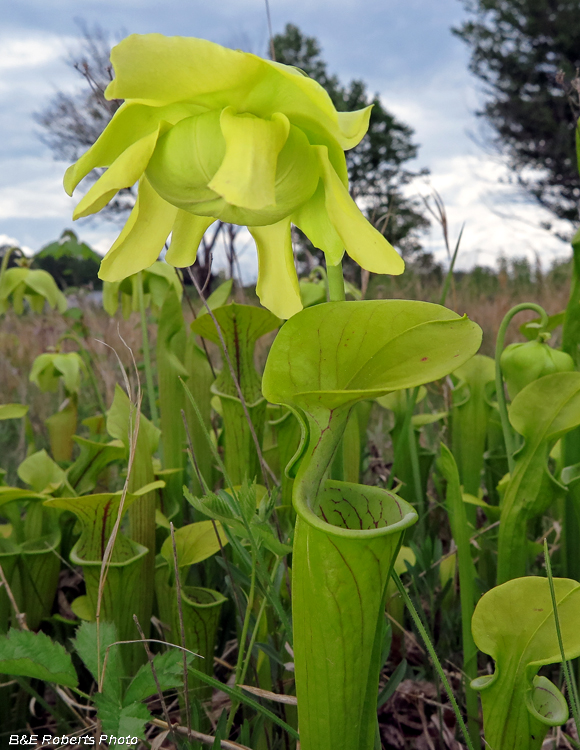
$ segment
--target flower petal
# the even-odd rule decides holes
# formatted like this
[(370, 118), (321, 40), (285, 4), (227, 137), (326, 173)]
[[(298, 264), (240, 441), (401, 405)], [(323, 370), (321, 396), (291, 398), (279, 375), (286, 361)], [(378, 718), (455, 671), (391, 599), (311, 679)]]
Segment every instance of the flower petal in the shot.
[(227, 107), (221, 112), (220, 125), (226, 144), (226, 151), (221, 165), (207, 186), (220, 195), (230, 204), (247, 209), (258, 209), (275, 205), (275, 182), (278, 156), (288, 137), (290, 126), (288, 119), (283, 114), (275, 113), (269, 121), (250, 114), (237, 115), (232, 107)]
[(354, 147), (364, 135), (368, 126), (369, 108), (353, 113), (338, 114), (329, 96), (322, 86), (295, 68), (261, 58), (251, 54), (232, 50), (202, 39), (163, 36), (159, 34), (130, 35), (112, 49), (111, 58), (116, 77), (105, 90), (106, 99), (131, 99), (157, 107), (178, 101), (191, 101), (212, 109), (232, 106), (238, 110), (269, 118), (276, 112), (284, 113), (292, 124), (309, 129), (336, 140), (344, 150)]
[(179, 209), (173, 226), (171, 243), (164, 260), (173, 266), (183, 268), (192, 265), (195, 261), (198, 248), (204, 234), (208, 227), (215, 221), (213, 217), (198, 216)]
[(157, 259), (170, 232), (177, 215), (177, 209), (160, 198), (144, 176), (140, 181), (137, 201), (121, 233), (101, 263), (99, 278), (108, 281), (119, 281), (152, 265)]
[(129, 188), (137, 182), (145, 170), (155, 148), (159, 133), (159, 125), (156, 130), (129, 146), (113, 163), (84, 196), (76, 207), (73, 216), (74, 220), (100, 211), (116, 194), (121, 188)]
[(67, 169), (64, 179), (65, 190), (70, 196), (78, 184), (93, 168), (111, 166), (127, 148), (136, 142), (153, 132), (158, 131), (160, 122), (164, 120), (173, 124), (186, 117), (205, 111), (205, 108), (193, 104), (179, 103), (166, 107), (152, 107), (137, 103), (127, 102), (119, 108), (101, 135), (89, 150), (79, 158), (77, 162)]
[(382, 234), (378, 232), (362, 214), (330, 163), (326, 146), (313, 147), (317, 153), (324, 185), (326, 210), (331, 222), (342, 241), (348, 255), (362, 267), (375, 273), (398, 275), (404, 271), (404, 261)]
[(303, 306), (301, 300), (291, 241), (290, 219), (286, 218), (279, 222), (268, 226), (248, 227), (256, 242), (258, 253), (258, 279), (256, 287), (257, 294), (263, 306), (282, 319), (288, 319), (301, 310)]
[(315, 193), (305, 204), (295, 211), (291, 218), (293, 223), (305, 234), (315, 247), (324, 252), (328, 263), (336, 266), (342, 259), (344, 252), (343, 242), (330, 220), (326, 209), (324, 184), (321, 180)]

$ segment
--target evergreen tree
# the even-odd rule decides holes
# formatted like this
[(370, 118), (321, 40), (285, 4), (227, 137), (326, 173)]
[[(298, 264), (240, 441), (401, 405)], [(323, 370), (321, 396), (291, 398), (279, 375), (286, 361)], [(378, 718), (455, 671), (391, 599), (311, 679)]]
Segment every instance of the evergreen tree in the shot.
[(519, 184), (542, 205), (558, 217), (572, 221), (577, 221), (580, 189), (574, 142), (574, 132), (578, 115), (577, 77), (580, 64), (580, 0), (462, 0), (469, 17), (454, 33), (469, 45), (471, 52), (470, 70), (482, 81), (487, 100), (479, 113), (492, 128), (494, 145), (507, 156), (508, 164)]

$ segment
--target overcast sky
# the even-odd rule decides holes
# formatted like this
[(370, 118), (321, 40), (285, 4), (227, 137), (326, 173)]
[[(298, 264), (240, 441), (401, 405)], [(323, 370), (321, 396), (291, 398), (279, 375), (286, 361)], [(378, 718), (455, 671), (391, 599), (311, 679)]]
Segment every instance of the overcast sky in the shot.
[[(281, 32), (288, 21), (297, 25), (306, 34), (319, 38), (329, 69), (344, 81), (357, 77), (367, 81), (370, 90), (379, 93), (386, 108), (414, 128), (420, 154), (412, 167), (427, 167), (432, 175), (413, 184), (411, 191), (427, 195), (434, 186), (445, 200), (453, 239), (466, 222), (458, 266), (494, 265), (498, 255), (540, 257), (546, 269), (555, 257), (569, 254), (569, 247), (539, 226), (551, 216), (529, 203), (507, 180), (506, 168), (471, 137), (482, 128), (474, 114), (481, 99), (477, 82), (468, 72), (468, 50), (449, 30), (463, 20), (463, 8), (459, 0), (301, 0), (269, 0), (274, 33)], [(118, 234), (118, 227), (90, 218), (72, 224), (71, 213), (77, 198), (69, 199), (62, 190), (62, 176), (67, 164), (54, 160), (48, 148), (39, 141), (32, 114), (45, 106), (57, 90), (75, 90), (81, 80), (65, 63), (66, 52), (73, 51), (80, 35), (76, 20), (99, 25), (119, 38), (129, 33), (159, 32), (169, 35), (196, 36), (263, 55), (268, 39), (264, 0), (222, 0), (210, 4), (205, 0), (98, 0), (80, 3), (75, 0), (3, 0), (0, 9), (0, 242), (9, 240), (36, 251), (72, 225), (82, 238), (104, 253)], [(439, 230), (435, 225), (423, 242), (441, 260), (446, 259)], [(246, 275), (255, 268), (254, 250), (248, 246), (242, 260)]]

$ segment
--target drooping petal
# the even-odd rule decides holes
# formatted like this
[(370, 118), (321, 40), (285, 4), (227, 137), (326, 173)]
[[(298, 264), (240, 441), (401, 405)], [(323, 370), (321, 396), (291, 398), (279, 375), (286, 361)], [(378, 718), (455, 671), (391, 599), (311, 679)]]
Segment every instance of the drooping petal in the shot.
[(74, 220), (100, 211), (117, 193), (121, 188), (129, 188), (137, 182), (145, 170), (155, 148), (159, 133), (159, 127), (152, 132), (131, 145), (120, 155), (84, 196), (74, 210), (73, 216)]
[(291, 317), (302, 309), (298, 279), (295, 267), (291, 239), (291, 230), (290, 219), (286, 218), (279, 222), (268, 226), (248, 227), (256, 242), (258, 253), (258, 279), (256, 287), (257, 294), (263, 306), (282, 319), (287, 319)]
[(108, 281), (118, 281), (150, 266), (156, 261), (171, 230), (177, 214), (178, 209), (164, 201), (151, 187), (144, 176), (140, 181), (137, 201), (121, 233), (101, 263), (99, 278)]
[(373, 105), (370, 105), (362, 109), (349, 112), (338, 112), (338, 118), (339, 126), (345, 140), (352, 142), (352, 146), (344, 145), (345, 151), (353, 147), (361, 141), (368, 129), (370, 116)]
[(91, 148), (76, 161), (65, 173), (64, 182), (65, 191), (71, 196), (78, 183), (95, 167), (106, 167), (112, 165), (126, 149), (136, 142), (159, 129), (160, 122), (164, 120), (173, 124), (186, 117), (205, 111), (203, 107), (194, 104), (180, 102), (167, 107), (152, 107), (132, 102), (127, 102), (119, 108), (103, 132)]
[(111, 57), (116, 76), (105, 92), (106, 99), (130, 99), (157, 107), (180, 101), (190, 101), (212, 109), (232, 106), (238, 110), (269, 118), (276, 112), (282, 112), (298, 127), (304, 126), (334, 139), (345, 149), (353, 148), (363, 137), (367, 127), (370, 108), (339, 116), (329, 96), (322, 86), (295, 68), (263, 59), (251, 54), (232, 50), (202, 39), (163, 36), (159, 34), (129, 36), (113, 48)]
[(171, 243), (165, 258), (168, 263), (176, 267), (183, 268), (192, 265), (195, 261), (198, 248), (204, 234), (207, 229), (214, 221), (213, 217), (198, 216), (179, 209), (173, 225)]
[(325, 189), (322, 180), (313, 196), (291, 216), (293, 223), (305, 234), (315, 247), (324, 252), (328, 263), (336, 266), (342, 259), (344, 252), (343, 242), (330, 220), (325, 203)]
[(226, 149), (223, 161), (208, 186), (226, 200), (229, 204), (249, 209), (259, 209), (275, 205), (275, 187), (278, 156), (288, 137), (290, 126), (288, 119), (283, 114), (275, 113), (269, 121), (250, 114), (237, 115), (232, 107), (227, 107), (221, 112), (220, 125), (226, 144)]
[(327, 149), (323, 146), (313, 147), (318, 155), (325, 194), (325, 205), (330, 221), (341, 239), (348, 255), (362, 267), (374, 273), (397, 275), (404, 271), (404, 261), (381, 233), (374, 228), (362, 214), (346, 188), (334, 170), (328, 158)]

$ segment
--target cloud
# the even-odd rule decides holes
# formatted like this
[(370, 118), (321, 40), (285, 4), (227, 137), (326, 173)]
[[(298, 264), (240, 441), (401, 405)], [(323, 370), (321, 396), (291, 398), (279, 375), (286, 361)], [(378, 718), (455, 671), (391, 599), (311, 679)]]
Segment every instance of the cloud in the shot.
[(21, 245), (18, 240), (13, 237), (6, 234), (0, 234), (0, 247), (4, 246), (19, 247), (27, 257), (33, 254), (33, 250), (25, 245)]
[[(569, 254), (569, 244), (559, 239), (551, 232), (542, 227), (542, 223), (548, 222), (563, 235), (570, 234), (569, 224), (556, 220), (547, 210), (531, 203), (509, 180), (509, 170), (500, 160), (478, 155), (466, 154), (434, 162), (431, 176), (426, 180), (414, 184), (413, 189), (424, 196), (429, 196), (433, 187), (443, 199), (448, 217), (452, 250), (462, 224), (465, 223), (457, 264), (458, 269), (479, 265), (495, 266), (499, 257), (526, 257), (530, 260), (539, 257), (544, 266), (548, 266), (556, 259)], [(444, 262), (448, 259), (440, 227), (435, 221), (425, 243), (426, 249), (434, 254), (437, 260)]]
[(8, 170), (8, 174), (19, 175), (19, 180), (15, 183), (3, 179), (0, 185), (0, 219), (15, 218), (25, 219), (32, 216), (37, 218), (56, 217), (72, 217), (72, 212), (76, 201), (65, 194), (62, 185), (63, 169), (52, 161), (29, 158), (21, 158), (12, 160), (4, 160), (2, 168)]

